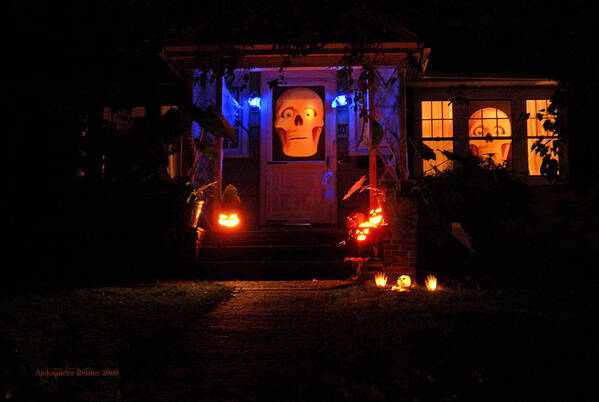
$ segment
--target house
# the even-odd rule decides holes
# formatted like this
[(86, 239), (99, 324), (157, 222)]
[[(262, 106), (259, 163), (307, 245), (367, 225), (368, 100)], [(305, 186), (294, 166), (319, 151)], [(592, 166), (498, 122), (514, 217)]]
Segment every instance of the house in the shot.
[[(383, 43), (371, 49), (361, 49), (361, 64), (352, 65), (351, 74), (341, 62), (349, 49), (343, 44), (329, 44), (312, 53), (289, 58), (269, 45), (238, 46), (236, 75), (220, 84), (206, 83), (205, 60), (218, 51), (216, 47), (188, 45), (166, 46), (163, 57), (187, 80), (188, 95), (198, 107), (221, 104), (222, 114), (234, 129), (237, 142), (225, 141), (222, 145), (222, 185), (235, 184), (244, 202), (244, 219), (249, 227), (280, 223), (342, 225), (349, 213), (377, 206), (373, 193), (363, 192), (342, 200), (348, 190), (361, 176), (367, 176), (371, 182), (390, 181), (429, 174), (449, 168), (451, 164), (440, 151), (445, 150), (464, 156), (471, 154), (507, 166), (530, 183), (541, 183), (539, 157), (532, 149), (533, 142), (552, 136), (543, 127), (543, 120), (552, 118), (547, 112), (548, 101), (557, 86), (555, 81), (536, 78), (432, 75), (427, 72), (429, 49), (414, 35), (406, 31), (403, 41)], [(424, 160), (411, 144), (422, 143), (435, 151), (436, 160)], [(370, 130), (382, 130), (383, 138), (376, 152), (369, 149)], [(561, 179), (567, 176), (567, 159), (563, 147), (559, 156)], [(363, 65), (376, 66), (376, 79), (367, 84), (361, 80), (373, 71), (363, 71)], [(197, 138), (203, 129), (193, 122), (191, 136)]]
[[(553, 121), (556, 117), (546, 111), (558, 82), (535, 77), (454, 75), (428, 73), (430, 50), (414, 35), (406, 31), (404, 37), (364, 48), (332, 43), (304, 54), (289, 55), (289, 51), (269, 45), (241, 45), (224, 51), (215, 46), (180, 44), (165, 46), (162, 57), (185, 84), (184, 104), (189, 102), (202, 113), (213, 110), (216, 123), (227, 135), (217, 136), (203, 125), (189, 119), (188, 136), (170, 150), (168, 173), (172, 178), (189, 176), (196, 187), (215, 181), (219, 194), (227, 184), (235, 185), (243, 202), (238, 212), (241, 217), (241, 227), (246, 230), (282, 226), (344, 228), (348, 216), (356, 211), (367, 212), (380, 206), (374, 191), (356, 191), (348, 199), (347, 192), (362, 176), (377, 187), (450, 169), (452, 162), (441, 151), (449, 151), (461, 157), (476, 156), (489, 163), (505, 166), (529, 184), (546, 184), (546, 179), (541, 176), (542, 161), (532, 146), (540, 141), (547, 145), (554, 141), (553, 133), (545, 130), (544, 121)], [(413, 233), (401, 241), (383, 240), (383, 270), (395, 273), (416, 273), (417, 236)], [(567, 144), (562, 143), (555, 158), (560, 161), (558, 183), (564, 183), (568, 175)], [(215, 162), (203, 160), (197, 146), (202, 143), (213, 143)], [(186, 165), (182, 155), (191, 148), (197, 156), (193, 165)], [(160, 109), (162, 114), (175, 105), (164, 101)], [(234, 62), (234, 69), (222, 68)], [(429, 156), (422, 152), (422, 148), (429, 149)]]

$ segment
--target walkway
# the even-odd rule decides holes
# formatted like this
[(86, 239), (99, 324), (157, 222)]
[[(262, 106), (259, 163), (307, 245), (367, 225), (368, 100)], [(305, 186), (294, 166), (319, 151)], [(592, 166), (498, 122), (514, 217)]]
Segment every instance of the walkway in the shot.
[(234, 286), (236, 290), (233, 297), (210, 314), (200, 324), (197, 331), (206, 331), (194, 351), (199, 355), (204, 394), (200, 397), (210, 400), (262, 400), (266, 397), (292, 399), (297, 387), (302, 387), (301, 378), (288, 378), (294, 371), (292, 365), (305, 362), (323, 341), (320, 326), (327, 318), (327, 311), (321, 307), (336, 289), (353, 285), (346, 281), (327, 280), (322, 281), (242, 282), (222, 282), (228, 286)]

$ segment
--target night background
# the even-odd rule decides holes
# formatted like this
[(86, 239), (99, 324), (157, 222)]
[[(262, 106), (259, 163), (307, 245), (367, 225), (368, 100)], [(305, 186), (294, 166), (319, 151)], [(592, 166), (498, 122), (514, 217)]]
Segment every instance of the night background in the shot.
[[(599, 355), (592, 323), (598, 318), (597, 270), (599, 155), (597, 128), (599, 65), (596, 44), (599, 4), (593, 1), (511, 1), (493, 2), (425, 0), (412, 2), (308, 1), (168, 1), (164, 0), (24, 2), (10, 0), (6, 81), (8, 85), (9, 157), (8, 255), (3, 265), (0, 396), (10, 400), (504, 400), (589, 400)], [(175, 105), (186, 97), (184, 80), (173, 72), (159, 55), (165, 45), (178, 42), (217, 45), (225, 49), (236, 44), (273, 44), (299, 52), (327, 43), (364, 43), (392, 41), (405, 27), (432, 49), (427, 74), (527, 76), (558, 80), (557, 97), (567, 108), (567, 124), (561, 132), (569, 142), (570, 183), (534, 195), (502, 175), (511, 192), (504, 193), (504, 207), (537, 215), (523, 228), (480, 234), (481, 254), (469, 255), (454, 241), (428, 247), (426, 262), (447, 281), (434, 302), (425, 291), (387, 297), (372, 287), (346, 287), (333, 294), (260, 296), (267, 284), (243, 285), (252, 299), (237, 303), (239, 291), (194, 273), (194, 233), (185, 230), (191, 211), (187, 199), (189, 187), (166, 176), (167, 148), (181, 137), (181, 122), (150, 121), (137, 125), (127, 138), (99, 130), (102, 108), (156, 98), (164, 89)], [(108, 378), (38, 378), (36, 369), (66, 367), (119, 368), (119, 374)], [(215, 324), (210, 312), (227, 302), (244, 318), (264, 313), (264, 321), (252, 321), (234, 346), (225, 339), (240, 330), (235, 317), (222, 314), (226, 322)], [(509, 268), (488, 261), (500, 248), (493, 240), (511, 238), (514, 246), (500, 255), (510, 259)], [(262, 359), (251, 352), (262, 344), (283, 354)], [(306, 328), (291, 304), (306, 307)], [(210, 353), (223, 345), (236, 351), (215, 357)], [(279, 282), (271, 288), (289, 289)], [(110, 155), (107, 165), (101, 155)]]

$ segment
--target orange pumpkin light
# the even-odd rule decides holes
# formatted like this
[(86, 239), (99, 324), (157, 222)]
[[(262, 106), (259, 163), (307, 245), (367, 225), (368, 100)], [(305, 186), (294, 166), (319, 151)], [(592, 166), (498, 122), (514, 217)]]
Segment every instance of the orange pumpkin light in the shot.
[(411, 280), (410, 276), (406, 275), (403, 275), (398, 278), (397, 285), (393, 286), (391, 290), (396, 291), (408, 291), (410, 286), (411, 286)]
[(359, 225), (357, 229), (355, 229), (355, 236), (356, 240), (362, 242), (366, 240), (371, 231), (371, 228), (374, 228), (375, 226), (369, 222), (364, 222)]
[(378, 208), (370, 211), (369, 216), (369, 222), (374, 225), (376, 226), (383, 223), (383, 221), (382, 208)]
[(384, 273), (380, 273), (380, 272), (375, 275), (375, 283), (377, 287), (386, 287), (388, 278), (387, 277)]
[(437, 287), (437, 279), (435, 276), (429, 275), (428, 275), (425, 281), (425, 283), (427, 290), (431, 291), (435, 291)]
[(230, 228), (235, 227), (239, 224), (240, 220), (237, 214), (237, 213), (226, 214), (220, 213), (218, 221), (221, 226), (222, 226)]

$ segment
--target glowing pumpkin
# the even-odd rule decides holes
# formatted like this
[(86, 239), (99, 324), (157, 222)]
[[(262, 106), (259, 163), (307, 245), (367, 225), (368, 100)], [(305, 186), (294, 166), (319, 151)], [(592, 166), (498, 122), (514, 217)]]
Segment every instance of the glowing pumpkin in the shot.
[(221, 226), (230, 228), (235, 227), (239, 224), (240, 220), (237, 214), (237, 213), (226, 214), (222, 213), (219, 216), (218, 221)]
[(411, 285), (411, 280), (410, 276), (406, 275), (403, 275), (399, 277), (397, 281), (397, 286), (405, 288), (409, 288)]
[(369, 222), (372, 224), (376, 226), (382, 224), (383, 222), (382, 208), (378, 208), (370, 211), (369, 216)]
[(358, 242), (362, 242), (366, 241), (371, 233), (371, 231), (375, 226), (369, 222), (364, 222), (360, 224), (359, 225), (357, 229), (355, 229), (355, 237)]
[(377, 287), (386, 287), (388, 278), (387, 277), (384, 273), (380, 273), (380, 272), (375, 275), (375, 283)]
[(435, 291), (437, 287), (437, 279), (435, 276), (429, 275), (428, 275), (425, 281), (425, 283), (427, 290), (431, 291)]

